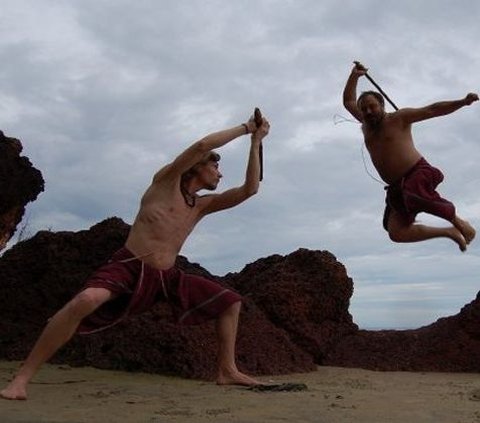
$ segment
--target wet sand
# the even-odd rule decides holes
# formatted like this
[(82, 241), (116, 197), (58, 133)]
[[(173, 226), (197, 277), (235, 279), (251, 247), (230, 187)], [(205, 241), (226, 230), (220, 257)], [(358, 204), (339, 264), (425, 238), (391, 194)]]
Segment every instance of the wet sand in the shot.
[[(100, 370), (91, 368), (73, 368), (62, 365), (45, 365), (31, 383), (28, 401), (14, 401), (0, 400), (0, 423), (51, 423), (186, 422), (192, 423), (211, 422), (254, 422), (397, 423), (403, 422), (422, 423), (469, 423), (480, 422), (480, 390), (480, 375), (468, 373), (375, 372), (358, 369), (321, 367), (315, 372), (274, 377), (261, 377), (262, 381), (305, 383), (309, 390), (297, 392), (253, 392), (243, 387), (219, 386), (209, 382), (157, 375)], [(11, 378), (20, 363), (1, 361), (0, 366), (0, 383), (3, 387)]]

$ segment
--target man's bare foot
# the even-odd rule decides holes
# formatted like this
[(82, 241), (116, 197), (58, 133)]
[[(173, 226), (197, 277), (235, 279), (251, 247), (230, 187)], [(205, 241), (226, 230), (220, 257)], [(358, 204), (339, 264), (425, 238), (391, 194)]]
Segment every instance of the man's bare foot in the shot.
[(462, 233), (456, 227), (452, 227), (447, 229), (448, 235), (448, 237), (458, 244), (459, 247), (462, 252), (466, 251), (467, 247), (467, 243)]
[(471, 244), (469, 243), (475, 238), (476, 232), (474, 228), (470, 225), (470, 223), (456, 216), (452, 222), (457, 229), (461, 232), (467, 244)]
[(221, 371), (217, 377), (216, 382), (219, 385), (240, 385), (247, 386), (262, 385), (263, 383), (254, 379), (249, 376), (242, 373), (237, 370), (232, 371)]
[(7, 386), (7, 387), (0, 392), (0, 398), (11, 400), (26, 400), (27, 398), (26, 387), (24, 383), (15, 379)]

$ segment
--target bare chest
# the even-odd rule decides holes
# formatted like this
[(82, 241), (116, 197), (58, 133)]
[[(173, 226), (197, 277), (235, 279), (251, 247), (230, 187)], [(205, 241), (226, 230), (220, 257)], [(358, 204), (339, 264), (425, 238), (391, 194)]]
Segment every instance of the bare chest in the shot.
[(177, 233), (180, 235), (184, 233), (189, 233), (200, 219), (200, 215), (195, 207), (190, 207), (184, 204), (174, 205), (170, 204), (152, 203), (143, 206), (140, 211), (138, 217), (144, 224), (151, 226), (151, 229), (156, 232), (161, 231), (171, 233)]
[(378, 150), (389, 146), (390, 145), (395, 144), (402, 135), (397, 129), (390, 126), (383, 125), (381, 128), (376, 129), (366, 128), (362, 128), (366, 145), (369, 150)]

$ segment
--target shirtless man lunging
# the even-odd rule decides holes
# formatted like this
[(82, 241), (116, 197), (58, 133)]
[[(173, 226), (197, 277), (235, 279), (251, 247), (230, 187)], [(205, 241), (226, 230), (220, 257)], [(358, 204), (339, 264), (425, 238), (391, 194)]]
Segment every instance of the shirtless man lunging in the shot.
[[(343, 93), (343, 105), (361, 123), (365, 142), (374, 166), (382, 179), (387, 184), (386, 205), (383, 221), (383, 226), (388, 232), (390, 239), (395, 242), (416, 242), (439, 237), (446, 237), (457, 243), (461, 251), (465, 251), (468, 244), (475, 238), (475, 230), (471, 225), (456, 214), (455, 206), (436, 192), (436, 188), (443, 180), (442, 172), (428, 163), (415, 147), (412, 135), (412, 123), (449, 114), (478, 100), (478, 94), (468, 93), (465, 98), (459, 100), (438, 102), (421, 108), (406, 108), (390, 113), (386, 113), (382, 95), (374, 91), (363, 92), (358, 99), (356, 93), (358, 79), (368, 71), (364, 66), (357, 62), (350, 74)], [(415, 216), (421, 212), (429, 213), (453, 223), (451, 227), (433, 227), (415, 223)]]
[[(269, 131), (269, 122), (264, 118), (259, 128), (252, 119), (241, 125), (208, 135), (196, 142), (154, 175), (152, 182), (142, 197), (138, 213), (129, 233), (125, 246), (114, 254), (109, 262), (96, 271), (78, 294), (51, 318), (25, 361), (12, 381), (0, 394), (5, 399), (26, 399), (28, 384), (41, 365), (45, 362), (76, 333), (83, 334), (93, 333), (114, 325), (129, 315), (137, 314), (150, 308), (158, 301), (167, 301), (172, 307), (179, 322), (187, 324), (199, 323), (212, 318), (216, 319), (216, 329), (218, 345), (218, 369), (216, 380), (217, 384), (231, 384), (252, 385), (260, 382), (238, 371), (235, 361), (235, 345), (241, 298), (238, 294), (202, 277), (185, 274), (175, 267), (175, 261), (186, 239), (198, 222), (208, 214), (236, 206), (258, 192), (260, 171), (259, 154), (260, 144)], [(244, 184), (221, 193), (200, 196), (196, 193), (202, 189), (215, 190), (222, 176), (218, 167), (219, 156), (214, 150), (245, 134), (251, 134), (251, 144)]]

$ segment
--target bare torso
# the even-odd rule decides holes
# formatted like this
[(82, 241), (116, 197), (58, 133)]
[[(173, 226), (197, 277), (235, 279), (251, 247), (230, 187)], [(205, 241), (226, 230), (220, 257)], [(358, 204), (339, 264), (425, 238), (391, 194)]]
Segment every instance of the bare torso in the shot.
[(412, 136), (410, 124), (405, 124), (397, 113), (387, 113), (381, 124), (378, 128), (373, 129), (364, 124), (362, 126), (365, 142), (373, 163), (382, 179), (388, 184), (392, 184), (398, 180), (411, 168), (415, 165), (422, 156), (415, 147)]
[(173, 266), (176, 258), (186, 239), (202, 216), (201, 197), (197, 198), (196, 205), (192, 207), (188, 206), (185, 201), (180, 189), (180, 182), (179, 178), (175, 180), (160, 180), (152, 183), (142, 197), (138, 213), (132, 226), (125, 245), (135, 256), (140, 258), (146, 263), (158, 269), (167, 269)]

